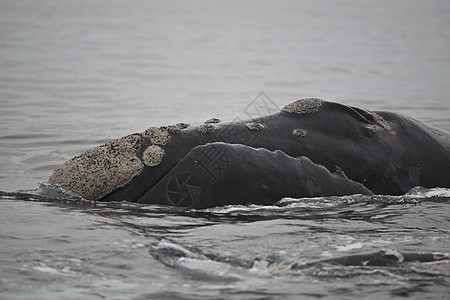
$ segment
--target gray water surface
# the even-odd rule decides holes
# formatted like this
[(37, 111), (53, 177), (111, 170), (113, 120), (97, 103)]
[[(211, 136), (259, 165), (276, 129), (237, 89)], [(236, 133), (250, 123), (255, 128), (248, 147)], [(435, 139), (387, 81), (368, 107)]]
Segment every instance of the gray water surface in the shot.
[[(51, 0), (0, 0), (0, 191), (34, 190), (59, 165), (71, 157), (112, 139), (150, 127), (182, 122), (195, 123), (214, 117), (227, 121), (245, 117), (263, 91), (277, 108), (303, 97), (317, 97), (371, 110), (388, 110), (405, 114), (442, 129), (450, 131), (450, 2), (445, 0), (233, 1)], [(448, 263), (413, 264), (384, 268), (320, 266), (298, 272), (288, 269), (289, 264), (375, 251), (386, 248), (417, 252), (449, 251), (450, 211), (448, 191), (444, 189), (424, 196), (417, 194), (412, 197), (331, 199), (295, 199), (279, 208), (247, 207), (227, 207), (214, 210), (196, 211), (151, 206), (143, 207), (120, 203), (110, 205), (68, 202), (26, 201), (22, 198), (3, 195), (0, 200), (0, 299), (224, 299), (370, 298), (375, 299), (408, 296), (415, 299), (438, 299), (447, 297), (450, 290)]]

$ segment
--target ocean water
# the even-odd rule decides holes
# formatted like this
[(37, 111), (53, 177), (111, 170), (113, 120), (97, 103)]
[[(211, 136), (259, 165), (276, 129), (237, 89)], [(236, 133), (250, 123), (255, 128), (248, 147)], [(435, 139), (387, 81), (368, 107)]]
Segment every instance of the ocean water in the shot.
[(387, 248), (408, 252), (450, 252), (450, 191), (446, 189), (418, 190), (401, 197), (384, 196), (299, 199), (284, 199), (274, 207), (238, 206), (196, 210), (117, 203), (108, 204), (30, 196), (55, 168), (71, 157), (112, 139), (150, 127), (181, 122), (196, 123), (214, 117), (227, 121), (248, 117), (250, 111), (259, 111), (258, 101), (266, 100), (275, 108), (304, 97), (317, 97), (372, 110), (388, 110), (409, 115), (425, 123), (450, 131), (450, 31), (450, 2), (443, 0), (417, 1), (413, 0), (383, 1), (354, 0), (326, 1), (192, 1), (96, 0), (92, 1), (44, 0), (0, 0), (0, 191), (0, 225), (0, 299), (278, 299), (342, 299), (410, 297), (414, 299), (443, 299), (450, 293), (449, 262), (408, 263), (393, 267), (355, 267), (320, 264), (301, 270), (292, 270), (289, 266), (340, 256), (372, 252)]

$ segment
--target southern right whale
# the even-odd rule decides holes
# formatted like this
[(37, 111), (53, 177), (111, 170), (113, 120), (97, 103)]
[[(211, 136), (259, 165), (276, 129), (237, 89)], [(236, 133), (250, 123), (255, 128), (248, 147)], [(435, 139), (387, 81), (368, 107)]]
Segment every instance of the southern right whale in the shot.
[(450, 187), (450, 133), (433, 128), (401, 114), (378, 111), (374, 112), (313, 98), (299, 100), (285, 106), (280, 112), (251, 120), (223, 123), (213, 118), (198, 126), (191, 126), (185, 123), (149, 128), (144, 132), (132, 134), (97, 147), (77, 156), (66, 162), (54, 171), (48, 182), (74, 192), (89, 200), (110, 201), (126, 200), (132, 202), (202, 208), (233, 204), (272, 204), (284, 197), (307, 197), (358, 194), (379, 194), (400, 195), (417, 186), (428, 187)]

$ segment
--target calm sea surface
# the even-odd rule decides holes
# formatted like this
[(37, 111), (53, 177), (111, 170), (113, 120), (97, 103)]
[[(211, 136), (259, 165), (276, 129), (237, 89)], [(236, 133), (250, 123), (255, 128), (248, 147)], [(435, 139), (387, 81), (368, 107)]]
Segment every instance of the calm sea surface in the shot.
[[(0, 0), (0, 191), (33, 191), (65, 160), (112, 139), (153, 126), (182, 122), (197, 123), (214, 116), (225, 121), (246, 117), (246, 110), (263, 91), (278, 108), (303, 97), (317, 97), (372, 110), (389, 110), (409, 115), (425, 123), (450, 131), (450, 4), (447, 0), (232, 1), (55, 0)], [(0, 299), (343, 299), (409, 297), (416, 299), (445, 299), (450, 291), (450, 269), (448, 263), (419, 264), (415, 263), (394, 267), (341, 267), (322, 265), (299, 271), (289, 270), (291, 264), (391, 248), (409, 252), (450, 252), (450, 190), (423, 190), (403, 197), (359, 197), (304, 199), (285, 199), (276, 207), (226, 207), (200, 211), (116, 203), (106, 205), (79, 201), (44, 201), (38, 198), (0, 195)]]

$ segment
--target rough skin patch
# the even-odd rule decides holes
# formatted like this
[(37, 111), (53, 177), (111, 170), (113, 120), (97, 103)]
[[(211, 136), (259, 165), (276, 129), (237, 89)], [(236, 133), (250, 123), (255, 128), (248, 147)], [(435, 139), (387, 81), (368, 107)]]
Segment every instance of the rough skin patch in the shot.
[(316, 98), (308, 98), (304, 99), (301, 99), (289, 104), (284, 107), (283, 107), (282, 111), (290, 113), (301, 114), (311, 114), (316, 113), (318, 112), (320, 107), (322, 106), (324, 101), (320, 99)]
[(293, 135), (298, 138), (302, 138), (306, 136), (306, 131), (302, 129), (293, 129), (292, 132)]
[(185, 123), (178, 123), (174, 125), (162, 126), (159, 129), (162, 131), (166, 131), (170, 134), (177, 134), (182, 131), (181, 130), (186, 128), (190, 126), (189, 124)]
[(248, 122), (250, 123), (246, 123), (245, 126), (249, 129), (253, 131), (260, 131), (264, 129), (264, 125), (256, 122)]
[(384, 120), (384, 118), (377, 114), (373, 112), (371, 112), (375, 120), (378, 124), (379, 125), (383, 128), (388, 131), (391, 131), (392, 129), (388, 122)]
[(137, 156), (139, 150), (144, 139), (142, 134), (132, 134), (97, 147), (71, 159), (56, 169), (50, 177), (48, 182), (51, 184), (57, 184), (68, 190), (72, 191), (89, 200), (97, 200), (108, 194), (117, 188), (128, 184), (136, 175), (140, 174), (144, 166), (141, 161)]
[(144, 164), (151, 167), (159, 165), (162, 161), (165, 154), (165, 151), (160, 147), (155, 145), (151, 145), (144, 151), (143, 156), (143, 160)]
[(209, 119), (204, 122), (205, 124), (216, 123), (220, 123), (221, 121), (220, 119), (216, 118), (211, 118)]
[(181, 128), (181, 129), (185, 129), (191, 126), (190, 124), (181, 122), (182, 123), (178, 123), (175, 125)]
[(166, 145), (169, 140), (170, 140), (170, 136), (168, 131), (160, 128), (154, 127), (150, 127), (144, 132), (144, 136), (148, 137), (150, 140), (152, 144), (165, 145)]
[(199, 126), (198, 125), (197, 129), (199, 132), (204, 133), (211, 133), (217, 130), (217, 129), (214, 125), (210, 124), (203, 124)]
[(376, 125), (367, 125), (366, 128), (366, 132), (369, 137), (376, 137), (380, 135), (383, 131), (382, 128)]

